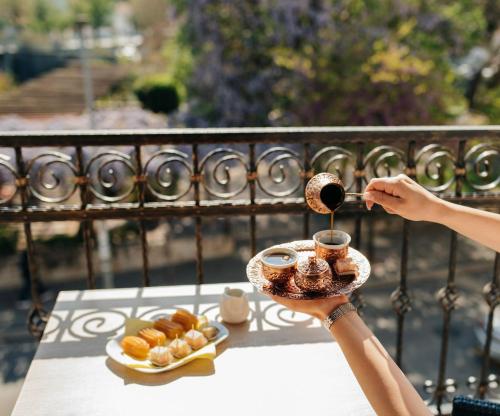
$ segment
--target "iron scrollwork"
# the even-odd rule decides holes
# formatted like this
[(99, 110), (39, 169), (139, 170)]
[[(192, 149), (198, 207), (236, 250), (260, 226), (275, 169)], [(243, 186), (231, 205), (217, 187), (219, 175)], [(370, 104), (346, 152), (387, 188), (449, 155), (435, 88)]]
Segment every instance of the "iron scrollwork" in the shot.
[(11, 158), (6, 155), (0, 154), (0, 205), (6, 204), (12, 200), (16, 194), (17, 190), (16, 180), (18, 176), (16, 171), (13, 165), (9, 162)]
[[(200, 163), (200, 171), (202, 180), (202, 184), (207, 193), (214, 197), (226, 199), (232, 198), (238, 195), (244, 191), (248, 185), (247, 177), (248, 173), (248, 166), (246, 158), (244, 154), (234, 149), (226, 148), (217, 148), (206, 155)], [(239, 173), (236, 171), (239, 166)]]
[[(146, 185), (149, 191), (157, 198), (163, 201), (174, 201), (180, 199), (190, 191), (192, 183), (189, 179), (192, 175), (192, 169), (188, 159), (188, 155), (182, 152), (172, 149), (161, 150), (153, 154), (146, 163), (144, 167), (144, 174), (146, 178)], [(182, 178), (188, 178), (187, 183), (183, 189), (179, 189), (182, 182)]]
[(368, 153), (364, 159), (365, 178), (367, 182), (372, 178), (376, 178), (390, 176), (394, 176), (404, 171), (407, 165), (404, 152), (400, 149), (393, 146), (383, 145), (374, 148)]
[(314, 173), (327, 172), (334, 174), (339, 177), (342, 181), (346, 190), (351, 190), (355, 183), (354, 173), (356, 166), (356, 159), (354, 154), (349, 150), (336, 146), (329, 146), (318, 151), (311, 160), (311, 165)]
[(429, 144), (421, 149), (416, 155), (417, 173), (417, 177), (422, 185), (427, 189), (433, 192), (443, 192), (449, 190), (456, 180), (455, 173), (456, 163), (456, 159), (451, 149), (447, 147), (437, 144)]
[(488, 191), (493, 190), (500, 185), (500, 147), (487, 143), (482, 143), (472, 147), (465, 155), (466, 169), (466, 179), (468, 184), (476, 191)]
[(29, 191), (37, 200), (47, 203), (60, 203), (66, 201), (75, 193), (77, 170), (70, 156), (64, 153), (56, 151), (47, 151), (32, 158), (28, 164), (26, 177)]
[(89, 182), (89, 189), (95, 197), (103, 201), (112, 203), (122, 201), (131, 195), (136, 188), (136, 169), (133, 164), (129, 155), (115, 150), (107, 150), (92, 157), (87, 165), (86, 176)]
[[(259, 189), (270, 196), (277, 197), (284, 197), (292, 195), (302, 186), (301, 176), (303, 175), (304, 169), (298, 153), (286, 147), (273, 147), (263, 152), (256, 161), (256, 171), (257, 175), (256, 179)], [(290, 175), (287, 171), (291, 171)]]

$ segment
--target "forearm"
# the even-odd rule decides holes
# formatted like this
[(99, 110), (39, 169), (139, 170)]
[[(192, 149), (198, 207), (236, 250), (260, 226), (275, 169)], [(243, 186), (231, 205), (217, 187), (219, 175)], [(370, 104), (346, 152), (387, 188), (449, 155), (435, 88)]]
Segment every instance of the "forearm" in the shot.
[(450, 228), (463, 235), (500, 253), (500, 214), (493, 213), (443, 201), (442, 200), (436, 212), (435, 221)]
[(393, 361), (387, 352), (374, 335), (355, 312), (351, 312), (335, 322), (331, 329), (332, 334), (340, 346), (354, 374), (366, 396), (377, 414), (387, 416), (395, 415), (399, 416), (408, 415), (414, 416), (431, 414), (414, 388), (406, 377)]

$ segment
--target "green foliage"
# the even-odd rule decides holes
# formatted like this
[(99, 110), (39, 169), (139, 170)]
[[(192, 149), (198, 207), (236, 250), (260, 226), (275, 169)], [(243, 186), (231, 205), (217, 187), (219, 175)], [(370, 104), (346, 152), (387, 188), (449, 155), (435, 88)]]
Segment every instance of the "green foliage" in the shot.
[(148, 109), (156, 113), (162, 113), (167, 114), (177, 109), (179, 105), (179, 95), (175, 86), (171, 84), (170, 80), (163, 75), (149, 77), (139, 82), (134, 88), (134, 92), (144, 108)]
[(15, 27), (19, 32), (28, 30), (36, 34), (44, 33), (48, 33), (74, 26), (75, 22), (82, 17), (86, 18), (94, 29), (107, 25), (112, 13), (115, 0), (68, 0), (68, 9), (59, 7), (54, 0), (0, 0), (0, 29), (10, 26)]
[(476, 105), (477, 110), (488, 117), (489, 123), (494, 124), (500, 124), (500, 86), (496, 86), (489, 87), (487, 83), (481, 87), (477, 95), (478, 99)]
[(135, 240), (140, 234), (140, 230), (138, 225), (136, 221), (128, 221), (123, 224), (110, 230), (110, 237), (111, 241), (114, 246), (118, 247)]
[(0, 72), (0, 94), (4, 93), (14, 88), (14, 82), (13, 78), (9, 74), (4, 72)]
[(72, 236), (71, 235), (59, 234), (54, 235), (49, 238), (42, 241), (38, 244), (45, 246), (44, 247), (51, 250), (65, 250), (73, 248), (79, 248), (83, 240), (83, 235), (80, 230), (76, 235)]
[(109, 23), (114, 4), (114, 0), (71, 0), (70, 5), (70, 11), (69, 21), (74, 24), (80, 17), (84, 16), (89, 22), (92, 27), (96, 29), (104, 26)]
[(30, 12), (30, 5), (23, 1), (15, 0), (0, 0), (0, 28), (8, 26), (12, 26), (18, 28), (27, 23)]
[(0, 225), (0, 256), (5, 256), (13, 254), (16, 252), (18, 235), (18, 231), (12, 227)]
[(55, 29), (57, 29), (64, 25), (62, 13), (54, 6), (52, 0), (33, 0), (31, 7), (31, 13), (29, 26), (34, 32), (41, 33), (49, 33)]
[(487, 42), (488, 15), (482, 0), (459, 0), (455, 1), (429, 0), (321, 0), (297, 2), (292, 7), (288, 1), (176, 0), (178, 10), (184, 14), (185, 21), (180, 38), (182, 46), (190, 49), (192, 60), (188, 94), (193, 104), (190, 108), (211, 125), (327, 125), (331, 124), (382, 125), (443, 123), (453, 120), (458, 110), (467, 106), (451, 63), (467, 54), (471, 47)]
[(186, 87), (193, 71), (193, 57), (190, 48), (183, 44), (180, 33), (178, 36), (168, 40), (164, 43), (162, 53), (167, 64), (167, 67), (164, 76), (165, 81), (175, 86), (181, 101), (186, 101), (188, 92)]
[(165, 25), (165, 18), (167, 11), (169, 0), (147, 0), (147, 6), (146, 8), (144, 0), (129, 0), (133, 11), (133, 19), (136, 26), (143, 30), (147, 30), (154, 26), (159, 24), (163, 26)]
[(90, 20), (92, 27), (97, 28), (104, 26), (109, 23), (109, 19), (112, 11), (113, 5), (113, 0), (85, 0), (88, 5), (88, 12)]

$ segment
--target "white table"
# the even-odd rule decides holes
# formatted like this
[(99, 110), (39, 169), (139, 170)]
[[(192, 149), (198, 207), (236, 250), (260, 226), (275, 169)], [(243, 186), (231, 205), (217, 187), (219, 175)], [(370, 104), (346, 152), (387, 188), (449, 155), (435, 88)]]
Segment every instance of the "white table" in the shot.
[(249, 284), (238, 283), (230, 286), (243, 288), (249, 295), (253, 315), (247, 324), (229, 326), (230, 338), (218, 346), (218, 357), (213, 361), (199, 360), (170, 372), (146, 375), (121, 366), (105, 356), (105, 345), (108, 339), (121, 330), (125, 317), (133, 316), (149, 319), (181, 307), (216, 318), (218, 311), (218, 299), (226, 284), (117, 289), (86, 291), (68, 291), (60, 293), (14, 410), (13, 416), (62, 415), (105, 416), (118, 415), (237, 415), (241, 416), (262, 414), (291, 415), (370, 415), (374, 414), (349, 368), (338, 346), (321, 327), (319, 322), (301, 314), (294, 314), (255, 292)]

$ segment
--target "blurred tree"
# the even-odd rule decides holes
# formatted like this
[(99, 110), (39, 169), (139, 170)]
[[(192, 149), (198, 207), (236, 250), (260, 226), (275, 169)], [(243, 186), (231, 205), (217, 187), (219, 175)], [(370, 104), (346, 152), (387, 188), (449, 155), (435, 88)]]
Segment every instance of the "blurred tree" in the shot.
[(58, 9), (53, 4), (52, 0), (34, 0), (31, 5), (30, 28), (36, 32), (49, 33), (60, 26), (62, 15)]
[(86, 0), (85, 2), (88, 6), (88, 12), (91, 24), (93, 28), (99, 28), (104, 26), (108, 24), (110, 19), (113, 8), (114, 0)]
[(69, 0), (67, 10), (61, 7), (53, 0), (0, 0), (0, 27), (12, 27), (25, 30), (31, 30), (37, 33), (49, 33), (56, 30), (60, 30), (69, 27), (73, 27), (76, 20), (82, 15), (86, 16), (93, 28), (99, 28), (108, 24), (112, 13), (115, 0)]
[(177, 109), (179, 105), (179, 95), (175, 86), (171, 84), (169, 78), (162, 75), (152, 76), (138, 82), (134, 89), (136, 95), (143, 107), (153, 112), (167, 114)]
[[(497, 0), (485, 0), (484, 9), (484, 14), (486, 21), (486, 39), (484, 43), (485, 59), (481, 64), (475, 66), (475, 67), (469, 78), (465, 93), (470, 109), (480, 109), (489, 116), (491, 121), (494, 123), (500, 122), (500, 99), (499, 101), (500, 93), (500, 2)], [(476, 98), (479, 91), (484, 91), (478, 101)]]
[(88, 20), (90, 24), (94, 29), (98, 29), (108, 24), (113, 10), (115, 0), (70, 0), (70, 9), (69, 24), (74, 24), (81, 16), (85, 16)]
[(160, 25), (165, 26), (169, 3), (169, 0), (148, 0), (146, 8), (145, 5), (144, 0), (130, 0), (130, 4), (132, 5), (134, 22), (139, 29), (143, 30), (147, 30)]
[(395, 124), (422, 124), (446, 122), (467, 107), (464, 92), (457, 85), (453, 64), (474, 46), (486, 42), (491, 18), (488, 14), (489, 0), (300, 0), (245, 0), (236, 2), (229, 0), (174, 0), (179, 12), (186, 16), (181, 36), (181, 46), (189, 48), (193, 57), (193, 71), (188, 80), (192, 111), (197, 112), (203, 121), (213, 125), (239, 126), (244, 125), (260, 125)]
[(29, 19), (30, 4), (26, 2), (15, 0), (0, 0), (0, 27), (5, 27), (10, 26), (18, 29), (27, 23)]
[(133, 19), (136, 26), (142, 33), (145, 39), (143, 50), (146, 55), (150, 58), (160, 58), (159, 54), (153, 57), (153, 55), (162, 49), (162, 45), (166, 38), (169, 30), (172, 30), (172, 19), (167, 19), (172, 9), (169, 4), (169, 0), (148, 0), (146, 8), (143, 0), (130, 0), (133, 12)]

